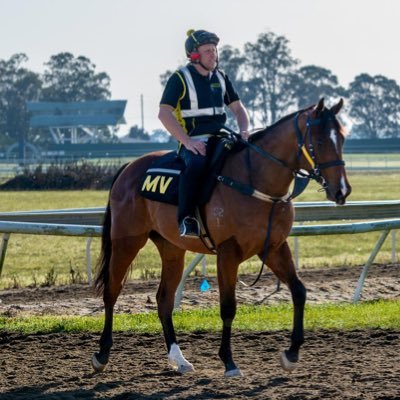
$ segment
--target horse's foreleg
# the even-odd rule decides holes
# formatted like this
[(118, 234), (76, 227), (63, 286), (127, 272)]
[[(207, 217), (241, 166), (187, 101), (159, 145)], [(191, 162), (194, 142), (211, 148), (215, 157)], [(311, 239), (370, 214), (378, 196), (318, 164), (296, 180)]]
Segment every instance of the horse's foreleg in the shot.
[(171, 244), (161, 237), (153, 238), (153, 239), (160, 253), (162, 260), (162, 271), (160, 284), (157, 293), (158, 315), (162, 326), (168, 353), (168, 361), (174, 370), (180, 373), (190, 372), (194, 370), (193, 365), (185, 359), (178, 345), (173, 324), (172, 316), (174, 305), (175, 293), (181, 279), (184, 265), (184, 257), (185, 251)]
[(236, 314), (236, 301), (235, 292), (238, 267), (240, 263), (239, 252), (234, 243), (229, 241), (224, 243), (218, 248), (217, 267), (220, 296), (220, 311), (223, 327), (221, 345), (219, 351), (219, 355), (225, 366), (225, 376), (230, 377), (243, 375), (233, 360), (231, 348), (231, 327)]
[(113, 343), (112, 336), (113, 316), (114, 306), (121, 291), (128, 268), (140, 249), (143, 247), (147, 240), (147, 236), (144, 235), (139, 237), (131, 237), (113, 240), (112, 245), (112, 252), (109, 264), (109, 274), (108, 279), (104, 285), (103, 299), (105, 308), (105, 321), (103, 331), (100, 340), (100, 352), (94, 354), (92, 360), (93, 368), (98, 372), (102, 372), (108, 362), (111, 348)]
[(286, 241), (279, 249), (271, 249), (267, 259), (267, 264), (280, 280), (288, 285), (291, 294), (294, 307), (294, 311), (293, 328), (291, 338), (291, 345), (289, 349), (282, 352), (281, 355), (281, 364), (284, 369), (291, 372), (297, 365), (299, 358), (299, 351), (301, 346), (304, 342), (304, 327), (303, 323), (304, 317), (304, 309), (306, 298), (306, 290), (303, 284), (298, 277), (295, 268), (289, 246)]

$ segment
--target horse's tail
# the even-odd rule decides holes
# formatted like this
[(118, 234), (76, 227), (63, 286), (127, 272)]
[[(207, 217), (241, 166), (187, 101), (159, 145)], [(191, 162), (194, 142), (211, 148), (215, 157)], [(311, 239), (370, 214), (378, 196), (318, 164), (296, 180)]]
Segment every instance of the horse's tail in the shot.
[[(105, 286), (106, 286), (109, 280), (109, 265), (111, 257), (112, 250), (111, 233), (111, 213), (110, 200), (109, 198), (104, 216), (102, 233), (101, 244), (101, 251), (96, 267), (96, 278), (94, 284), (95, 289), (98, 294), (99, 295), (103, 294)], [(124, 164), (118, 171), (114, 177), (111, 185), (110, 192), (116, 180), (128, 164)]]

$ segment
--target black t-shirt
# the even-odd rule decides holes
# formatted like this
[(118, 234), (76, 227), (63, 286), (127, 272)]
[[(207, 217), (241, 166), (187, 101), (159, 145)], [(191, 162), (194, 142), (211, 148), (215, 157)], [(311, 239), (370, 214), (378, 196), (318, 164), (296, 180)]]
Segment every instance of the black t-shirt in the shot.
[[(222, 125), (226, 122), (226, 113), (222, 112), (211, 115), (191, 116), (184, 116), (185, 110), (189, 110), (193, 107), (190, 98), (189, 87), (190, 83), (186, 81), (184, 73), (180, 70), (172, 74), (167, 83), (161, 99), (160, 104), (169, 105), (175, 109), (175, 116), (185, 131), (195, 135), (204, 133), (200, 126), (213, 125), (215, 124)], [(217, 75), (217, 71), (214, 71), (207, 76), (203, 76), (196, 70), (194, 66), (189, 64), (187, 67), (191, 75), (197, 97), (197, 105), (199, 110), (210, 109), (220, 109), (227, 105), (240, 99), (228, 77), (222, 71), (218, 71), (225, 83), (225, 88), (221, 87), (221, 82)], [(224, 96), (222, 97), (223, 90), (225, 90)]]

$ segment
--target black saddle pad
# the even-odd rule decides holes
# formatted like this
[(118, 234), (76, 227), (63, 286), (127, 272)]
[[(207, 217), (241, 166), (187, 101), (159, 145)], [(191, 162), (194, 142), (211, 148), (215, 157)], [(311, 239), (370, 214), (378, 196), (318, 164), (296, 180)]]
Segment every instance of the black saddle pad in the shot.
[(171, 151), (157, 159), (145, 173), (141, 182), (141, 195), (146, 198), (157, 201), (175, 205), (178, 205), (179, 183), (179, 176), (184, 167), (184, 163), (177, 155), (176, 151)]

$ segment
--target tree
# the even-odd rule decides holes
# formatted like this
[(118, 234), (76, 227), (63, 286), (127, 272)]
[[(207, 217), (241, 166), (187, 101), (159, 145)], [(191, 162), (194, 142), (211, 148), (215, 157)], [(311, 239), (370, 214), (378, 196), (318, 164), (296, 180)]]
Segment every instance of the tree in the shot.
[(227, 75), (237, 91), (241, 100), (249, 112), (250, 124), (254, 126), (258, 109), (256, 100), (257, 98), (254, 94), (260, 84), (260, 80), (256, 78), (245, 79), (247, 67), (246, 64), (246, 57), (239, 50), (228, 45), (225, 45), (219, 52), (219, 66)]
[(24, 53), (12, 55), (9, 60), (0, 60), (0, 131), (6, 142), (10, 143), (14, 141), (19, 141), (20, 145), (19, 158), (23, 158), (24, 141), (28, 140), (29, 130), (29, 115), (26, 108), (26, 102), (37, 99), (41, 86), (41, 81), (39, 75), (21, 66), (29, 59)]
[(313, 104), (317, 103), (320, 98), (324, 97), (333, 101), (338, 97), (344, 97), (346, 93), (345, 89), (339, 85), (337, 77), (330, 70), (313, 65), (308, 65), (300, 68), (293, 73), (290, 81), (290, 85), (287, 89), (296, 100), (298, 109), (304, 108)]
[(153, 130), (150, 136), (151, 141), (162, 143), (166, 143), (171, 141), (172, 140), (170, 139), (174, 137), (171, 135), (166, 131), (162, 129), (155, 129), (157, 130)]
[(352, 129), (352, 133), (355, 137), (372, 138), (391, 138), (400, 137), (400, 88), (396, 81), (380, 75), (372, 76), (364, 73), (355, 77), (349, 88), (350, 104), (350, 111), (349, 115), (353, 118), (354, 122)]
[(150, 136), (144, 129), (140, 128), (136, 125), (135, 125), (131, 127), (128, 134), (128, 137), (135, 139), (139, 141), (148, 141), (150, 140)]
[(253, 80), (252, 91), (254, 99), (254, 104), (259, 114), (259, 118), (263, 125), (270, 124), (287, 113), (288, 108), (294, 104), (293, 98), (287, 94), (286, 90), (290, 83), (291, 75), (298, 61), (291, 56), (291, 52), (288, 46), (288, 41), (285, 37), (277, 35), (271, 32), (267, 32), (260, 35), (255, 43), (246, 43), (245, 48), (246, 64), (249, 80)]
[(71, 53), (65, 52), (51, 56), (49, 61), (45, 64), (46, 68), (43, 75), (43, 90), (40, 97), (40, 101), (70, 102), (77, 101), (88, 101), (109, 99), (111, 94), (110, 91), (110, 77), (104, 72), (96, 73), (95, 69), (96, 67), (89, 59), (83, 56), (74, 57)]
[(239, 50), (228, 45), (222, 47), (219, 51), (219, 66), (228, 76), (230, 80), (234, 85), (236, 87), (240, 86), (244, 80), (243, 75), (244, 77), (245, 70), (244, 65), (246, 60), (245, 56), (241, 54)]

